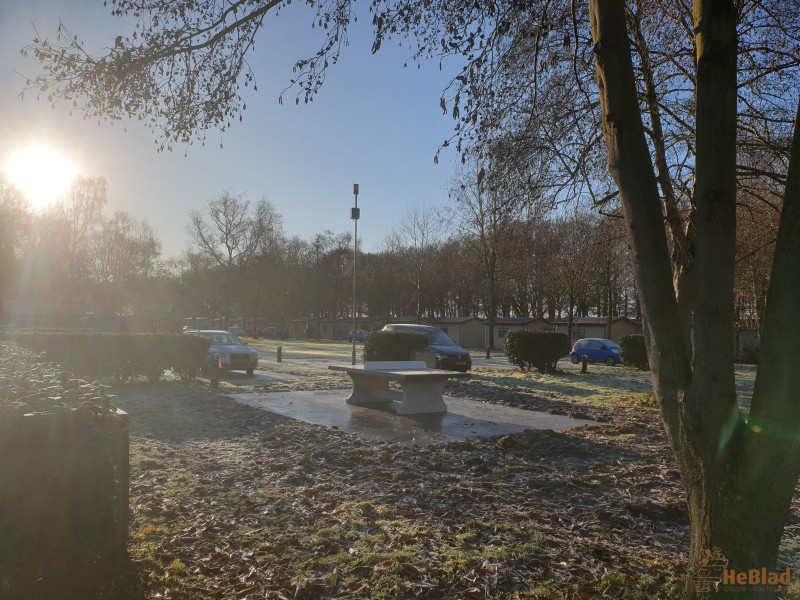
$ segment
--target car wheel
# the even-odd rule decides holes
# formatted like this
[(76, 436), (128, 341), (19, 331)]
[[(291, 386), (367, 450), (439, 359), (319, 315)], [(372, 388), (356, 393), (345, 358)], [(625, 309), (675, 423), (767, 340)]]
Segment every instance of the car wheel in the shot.
[(612, 367), (616, 365), (616, 361), (613, 356), (608, 356), (605, 361), (605, 364)]
[(580, 359), (578, 355), (576, 354), (574, 354), (570, 356), (570, 361), (571, 359), (572, 364), (578, 364), (580, 361)]
[(248, 376), (252, 376), (254, 373), (254, 369), (247, 369), (247, 371), (246, 372)]

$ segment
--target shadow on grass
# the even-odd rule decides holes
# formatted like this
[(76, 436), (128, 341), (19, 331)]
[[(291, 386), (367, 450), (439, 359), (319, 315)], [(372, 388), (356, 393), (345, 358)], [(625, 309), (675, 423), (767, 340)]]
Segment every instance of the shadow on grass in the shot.
[(106, 600), (145, 600), (146, 597), (138, 567), (127, 555), (98, 562), (89, 566), (76, 565), (75, 561), (63, 556), (42, 561), (38, 564), (8, 565), (0, 571), (0, 600), (82, 600), (96, 598)]
[[(582, 374), (570, 371), (561, 371), (551, 374), (540, 374), (535, 372), (506, 374), (496, 372), (490, 373), (476, 373), (470, 382), (464, 384), (461, 390), (482, 389), (481, 397), (494, 394), (503, 399), (510, 395), (519, 394), (528, 399), (523, 405), (533, 400), (538, 410), (547, 410), (541, 403), (552, 402), (557, 405), (563, 403), (574, 408), (574, 403), (591, 399), (603, 399), (626, 398), (633, 395), (650, 393), (652, 389), (649, 379), (638, 377), (638, 373), (630, 374), (612, 370), (608, 367), (603, 367), (607, 372)], [(584, 403), (586, 408), (592, 408), (592, 401)]]
[(201, 385), (185, 386), (175, 383), (129, 385), (116, 390), (117, 396), (112, 400), (115, 405), (130, 415), (130, 435), (166, 441), (175, 441), (196, 439), (215, 440), (225, 440), (243, 437), (249, 430), (263, 433), (272, 430), (280, 431), (291, 419), (265, 411), (256, 411), (246, 419), (240, 411), (230, 411), (230, 401), (221, 398), (219, 391)]
[[(556, 375), (552, 375), (548, 381), (542, 384), (543, 389), (569, 396), (588, 397), (604, 394), (610, 395), (615, 394), (622, 395), (652, 392), (652, 385), (649, 381), (640, 381), (630, 378), (619, 377), (615, 374), (598, 373), (594, 375), (591, 371), (587, 374), (583, 374), (568, 372), (563, 372)], [(562, 381), (553, 381), (554, 377)]]

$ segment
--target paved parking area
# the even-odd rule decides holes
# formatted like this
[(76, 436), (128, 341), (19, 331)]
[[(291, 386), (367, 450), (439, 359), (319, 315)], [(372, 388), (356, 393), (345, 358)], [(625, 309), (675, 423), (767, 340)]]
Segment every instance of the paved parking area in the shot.
[(562, 430), (596, 422), (476, 401), (444, 396), (449, 411), (442, 415), (398, 415), (387, 409), (369, 408), (345, 404), (350, 389), (261, 393), (238, 393), (230, 395), (238, 402), (304, 421), (330, 427), (376, 441), (401, 442), (422, 445), (451, 441), (462, 441), (468, 438), (516, 433), (528, 429)]

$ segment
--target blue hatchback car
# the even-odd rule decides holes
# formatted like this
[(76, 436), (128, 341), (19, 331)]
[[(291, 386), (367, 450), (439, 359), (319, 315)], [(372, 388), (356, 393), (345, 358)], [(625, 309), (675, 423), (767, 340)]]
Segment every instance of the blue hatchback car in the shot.
[(586, 338), (577, 340), (574, 344), (570, 353), (571, 363), (576, 364), (582, 361), (582, 357), (586, 356), (588, 362), (595, 363), (604, 363), (609, 366), (613, 366), (621, 362), (619, 345), (611, 340), (598, 338)]

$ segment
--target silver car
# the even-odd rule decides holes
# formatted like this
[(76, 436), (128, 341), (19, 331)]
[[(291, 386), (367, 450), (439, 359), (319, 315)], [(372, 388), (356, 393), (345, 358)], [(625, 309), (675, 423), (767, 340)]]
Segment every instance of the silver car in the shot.
[(215, 330), (194, 330), (185, 332), (211, 338), (211, 343), (207, 360), (207, 368), (225, 370), (244, 370), (248, 375), (252, 375), (258, 363), (258, 352), (250, 348), (235, 335), (229, 331)]

